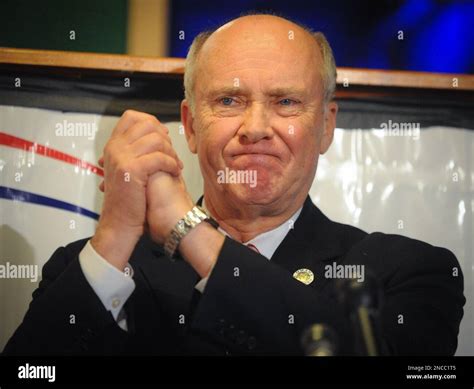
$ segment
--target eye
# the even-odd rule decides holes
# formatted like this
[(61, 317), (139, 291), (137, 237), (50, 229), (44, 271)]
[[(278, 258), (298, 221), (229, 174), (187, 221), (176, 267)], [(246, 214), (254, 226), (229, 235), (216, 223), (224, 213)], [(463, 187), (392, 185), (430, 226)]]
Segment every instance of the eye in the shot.
[(220, 101), (223, 105), (228, 106), (230, 106), (234, 100), (233, 98), (229, 97), (224, 97), (220, 99)]
[(297, 103), (296, 101), (288, 98), (286, 98), (281, 100), (280, 99), (279, 104), (285, 106), (289, 106), (293, 105)]

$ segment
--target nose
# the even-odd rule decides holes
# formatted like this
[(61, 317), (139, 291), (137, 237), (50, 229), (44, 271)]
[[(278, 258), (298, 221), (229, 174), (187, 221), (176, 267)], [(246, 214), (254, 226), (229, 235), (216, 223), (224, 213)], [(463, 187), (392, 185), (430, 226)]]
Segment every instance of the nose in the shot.
[(267, 109), (266, 111), (264, 104), (254, 103), (247, 109), (245, 116), (244, 121), (238, 132), (238, 135), (242, 143), (247, 144), (256, 143), (263, 139), (271, 139), (274, 134), (269, 122)]

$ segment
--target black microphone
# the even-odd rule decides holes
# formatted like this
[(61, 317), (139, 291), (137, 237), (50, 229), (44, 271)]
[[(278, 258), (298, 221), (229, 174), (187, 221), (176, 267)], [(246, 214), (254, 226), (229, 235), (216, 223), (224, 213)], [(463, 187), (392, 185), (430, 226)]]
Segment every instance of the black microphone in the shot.
[(337, 284), (338, 296), (339, 300), (344, 306), (351, 323), (353, 329), (354, 345), (354, 351), (357, 355), (374, 356), (380, 355), (384, 353), (384, 349), (380, 334), (378, 318), (379, 310), (382, 304), (382, 293), (377, 280), (372, 274), (366, 274), (364, 282), (360, 282), (356, 279), (351, 279), (338, 280)]
[(338, 349), (338, 342), (336, 333), (329, 327), (323, 324), (314, 324), (307, 328), (303, 333), (301, 337), (301, 345), (306, 356), (336, 356)]

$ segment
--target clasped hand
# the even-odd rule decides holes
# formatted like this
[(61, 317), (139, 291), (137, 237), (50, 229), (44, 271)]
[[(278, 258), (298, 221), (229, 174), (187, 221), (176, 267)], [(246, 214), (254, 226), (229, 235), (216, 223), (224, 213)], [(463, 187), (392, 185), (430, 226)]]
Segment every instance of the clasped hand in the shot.
[(140, 112), (129, 110), (122, 115), (105, 147), (99, 163), (104, 169), (104, 181), (99, 185), (104, 194), (104, 200), (98, 230), (114, 231), (121, 236), (130, 236), (138, 240), (147, 228), (153, 240), (162, 244), (178, 220), (182, 218), (193, 206), (192, 200), (186, 189), (182, 176), (183, 164), (173, 148), (168, 129), (154, 116)]

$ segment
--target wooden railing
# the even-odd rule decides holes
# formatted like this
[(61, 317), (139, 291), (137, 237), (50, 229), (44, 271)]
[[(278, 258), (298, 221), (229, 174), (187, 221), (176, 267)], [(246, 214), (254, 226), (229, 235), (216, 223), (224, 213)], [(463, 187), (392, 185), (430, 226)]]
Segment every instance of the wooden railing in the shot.
[[(101, 71), (137, 72), (142, 73), (172, 75), (182, 75), (184, 71), (184, 58), (168, 58), (140, 57), (124, 55), (42, 50), (36, 50), (5, 48), (0, 48), (0, 64), (26, 66), (65, 68)], [(474, 75), (402, 71), (362, 69), (339, 67), (337, 82), (340, 95), (345, 95), (344, 87), (350, 89), (356, 87), (369, 88), (396, 88), (455, 91), (474, 91)]]

